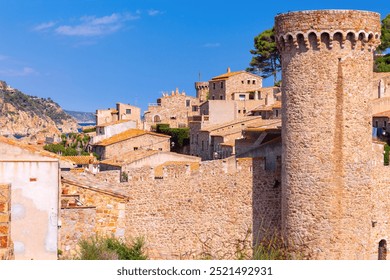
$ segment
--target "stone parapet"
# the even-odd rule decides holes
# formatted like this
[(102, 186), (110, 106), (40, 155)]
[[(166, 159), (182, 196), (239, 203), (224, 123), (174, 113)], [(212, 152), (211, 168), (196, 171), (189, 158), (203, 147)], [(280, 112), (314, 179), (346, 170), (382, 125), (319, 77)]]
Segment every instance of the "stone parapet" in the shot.
[(333, 47), (334, 42), (339, 42), (342, 47), (348, 42), (351, 47), (359, 49), (364, 48), (369, 50), (374, 49), (380, 44), (380, 14), (371, 12), (348, 10), (319, 10), (317, 11), (310, 11), (294, 12), (278, 15), (275, 19), (275, 24), (276, 40), (278, 47), (281, 52), (288, 51), (293, 48), (302, 49), (319, 49), (323, 47), (330, 49)]

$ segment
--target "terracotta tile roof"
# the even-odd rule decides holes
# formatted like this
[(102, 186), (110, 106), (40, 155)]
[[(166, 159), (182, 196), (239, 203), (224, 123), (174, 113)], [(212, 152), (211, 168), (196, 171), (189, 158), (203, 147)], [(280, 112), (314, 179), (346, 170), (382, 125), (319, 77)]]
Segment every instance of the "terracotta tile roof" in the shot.
[(390, 111), (385, 111), (383, 112), (377, 113), (372, 116), (374, 117), (385, 117), (390, 118)]
[(68, 160), (72, 161), (74, 164), (78, 164), (82, 165), (85, 164), (96, 163), (98, 162), (96, 158), (93, 156), (62, 156), (61, 159)]
[(3, 136), (0, 136), (0, 143), (3, 143), (17, 147), (36, 154), (39, 155), (52, 158), (58, 159), (62, 158), (59, 155), (52, 153), (42, 149), (42, 147), (37, 146), (23, 143), (16, 140), (10, 139)]
[(97, 127), (104, 127), (112, 125), (114, 125), (127, 122), (131, 121), (129, 120), (118, 120), (120, 121), (115, 121), (107, 123), (101, 124), (102, 125), (97, 125)]
[(170, 136), (142, 130), (138, 129), (130, 129), (123, 132), (106, 139), (103, 140), (95, 144), (97, 146), (107, 146), (126, 140), (143, 135), (150, 134), (148, 135), (153, 135), (159, 137), (170, 138)]
[(119, 166), (120, 167), (124, 165), (129, 164), (136, 161), (150, 156), (155, 154), (159, 152), (160, 151), (152, 150), (135, 150), (137, 151), (132, 151), (124, 154), (119, 157), (116, 157), (109, 159), (104, 160), (99, 163), (104, 164), (115, 166)]
[(247, 73), (244, 71), (238, 71), (234, 72), (228, 72), (226, 73), (212, 78), (213, 81), (218, 80), (222, 80), (229, 79), (227, 78), (243, 73)]
[(281, 109), (282, 106), (281, 101), (275, 101), (275, 102), (272, 106), (273, 109)]

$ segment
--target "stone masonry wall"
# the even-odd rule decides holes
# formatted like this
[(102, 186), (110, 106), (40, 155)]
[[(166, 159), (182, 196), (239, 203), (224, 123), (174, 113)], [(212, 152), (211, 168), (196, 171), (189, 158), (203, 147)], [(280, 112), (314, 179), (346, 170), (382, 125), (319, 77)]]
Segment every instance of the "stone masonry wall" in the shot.
[(250, 257), (253, 243), (280, 229), (280, 187), (275, 187), (275, 172), (265, 172), (263, 159), (239, 159), (234, 165), (234, 170), (227, 161), (222, 160), (202, 163), (199, 169), (188, 173), (188, 167), (178, 166), (165, 166), (161, 179), (154, 179), (149, 168), (136, 169), (129, 183), (128, 193), (130, 198), (127, 207), (126, 233), (132, 236), (145, 236), (147, 253), (151, 259), (197, 259), (202, 258), (225, 259), (235, 259), (240, 252)]
[(14, 259), (13, 247), (13, 243), (11, 239), (11, 212), (10, 207), (11, 209), (11, 186), (8, 184), (0, 184), (0, 260), (9, 260)]
[[(61, 200), (69, 200), (67, 205), (62, 204), (61, 215), (62, 226), (60, 230), (60, 248), (63, 253), (63, 258), (73, 258), (77, 252), (77, 243), (80, 238), (90, 237), (95, 235), (102, 236), (108, 236), (125, 237), (125, 228), (126, 204), (123, 197), (116, 196), (106, 191), (99, 191), (99, 189), (86, 187), (81, 183), (62, 180), (62, 188), (66, 194), (62, 194)], [(82, 202), (83, 206), (76, 206), (74, 197)]]
[[(197, 111), (192, 111), (193, 109), (192, 106), (198, 106), (199, 102), (197, 98), (190, 96), (188, 96), (183, 93), (174, 92), (170, 95), (168, 95), (161, 97), (160, 105), (150, 106), (148, 107), (148, 111), (145, 115), (145, 129), (149, 130), (153, 124), (154, 125), (158, 124), (158, 123), (169, 124), (171, 128), (186, 127), (188, 126), (188, 116), (193, 116), (191, 115), (197, 114)], [(154, 120), (157, 115), (159, 118), (160, 122), (156, 123)]]

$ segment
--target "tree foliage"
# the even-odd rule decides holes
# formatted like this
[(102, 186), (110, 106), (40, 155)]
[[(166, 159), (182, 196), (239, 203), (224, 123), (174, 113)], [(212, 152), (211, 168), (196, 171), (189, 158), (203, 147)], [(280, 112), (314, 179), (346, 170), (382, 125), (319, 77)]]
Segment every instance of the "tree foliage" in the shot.
[(156, 132), (171, 136), (171, 144), (173, 141), (174, 145), (171, 149), (173, 151), (178, 151), (184, 146), (189, 144), (189, 128), (171, 128), (170, 129), (169, 124), (158, 124), (156, 128)]
[(390, 14), (389, 14), (382, 20), (381, 31), (381, 45), (376, 49), (380, 52), (382, 52), (386, 50), (390, 47)]
[(375, 59), (375, 64), (374, 68), (375, 72), (390, 72), (390, 54), (387, 55), (383, 56), (380, 56)]
[(280, 55), (277, 48), (274, 35), (274, 28), (263, 31), (263, 32), (258, 35), (254, 38), (254, 49), (249, 52), (253, 55), (250, 66), (247, 70), (253, 73), (259, 73), (263, 78), (267, 78), (273, 75), (275, 85), (277, 82), (277, 74), (281, 69), (280, 59)]

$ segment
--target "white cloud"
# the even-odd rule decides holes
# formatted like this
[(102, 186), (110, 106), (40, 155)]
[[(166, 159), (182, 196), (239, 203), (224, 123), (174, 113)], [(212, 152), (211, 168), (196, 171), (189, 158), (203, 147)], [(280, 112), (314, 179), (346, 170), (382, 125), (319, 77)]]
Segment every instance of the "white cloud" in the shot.
[(126, 21), (135, 20), (139, 18), (138, 14), (133, 15), (129, 13), (124, 14), (114, 13), (107, 16), (100, 17), (92, 16), (85, 16), (80, 18), (80, 23), (75, 25), (63, 25), (56, 28), (55, 31), (57, 34), (71, 36), (99, 36), (111, 34), (116, 32), (121, 29)]
[(34, 75), (38, 75), (39, 73), (34, 69), (30, 67), (24, 67), (21, 69), (13, 70), (15, 69), (0, 70), (0, 74), (5, 76), (12, 77), (22, 77)]
[(47, 22), (36, 25), (33, 29), (35, 31), (46, 31), (51, 28), (55, 26), (56, 23), (53, 21), (49, 21), (51, 22)]
[(162, 14), (162, 12), (158, 10), (152, 9), (150, 10), (147, 11), (147, 12), (149, 16), (155, 16), (161, 14)]
[(217, 48), (221, 46), (221, 44), (219, 43), (207, 43), (203, 45), (203, 47), (208, 48)]

